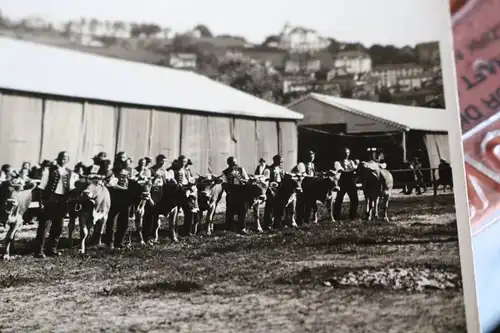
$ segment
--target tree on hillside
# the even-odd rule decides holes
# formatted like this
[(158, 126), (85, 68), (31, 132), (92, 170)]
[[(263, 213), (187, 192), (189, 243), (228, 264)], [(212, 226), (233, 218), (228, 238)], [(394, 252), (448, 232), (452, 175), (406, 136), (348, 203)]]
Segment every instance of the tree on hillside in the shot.
[(210, 30), (207, 26), (203, 24), (199, 24), (192, 30), (198, 30), (200, 33), (201, 37), (208, 38), (212, 38), (213, 36), (212, 32)]
[(392, 45), (380, 45), (376, 44), (371, 46), (368, 50), (368, 52), (370, 55), (374, 66), (386, 64), (395, 64), (410, 63), (414, 63), (418, 62), (418, 58), (414, 49), (410, 47), (398, 48)]
[(235, 88), (246, 92), (258, 97), (275, 102), (281, 97), (282, 85), (281, 80), (279, 76), (270, 72), (265, 66), (259, 63), (248, 60), (228, 60), (221, 63), (218, 69), (220, 73), (218, 79), (223, 82)]
[(263, 46), (267, 46), (271, 43), (278, 43), (280, 41), (280, 37), (276, 35), (271, 35), (267, 37), (266, 38), (262, 44), (260, 45)]
[(188, 52), (188, 49), (193, 46), (194, 42), (194, 38), (186, 34), (176, 34), (173, 39), (172, 42), (172, 49), (177, 52)]

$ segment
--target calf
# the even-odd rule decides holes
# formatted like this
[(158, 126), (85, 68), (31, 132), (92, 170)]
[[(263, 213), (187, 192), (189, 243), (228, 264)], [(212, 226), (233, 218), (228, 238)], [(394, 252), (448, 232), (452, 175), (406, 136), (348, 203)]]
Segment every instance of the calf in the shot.
[(363, 183), (363, 191), (366, 202), (367, 221), (371, 221), (373, 218), (378, 219), (379, 215), (378, 205), (381, 198), (382, 198), (382, 204), (384, 208), (384, 219), (387, 223), (389, 221), (388, 214), (388, 207), (394, 183), (392, 174), (387, 170), (383, 168), (376, 162), (371, 161), (369, 162), (361, 162), (358, 168), (358, 173)]
[[(169, 220), (169, 226), (171, 237), (174, 242), (178, 242), (177, 223), (179, 209), (182, 209), (184, 214), (184, 224), (189, 233), (190, 229), (190, 222), (192, 221), (193, 215), (199, 211), (197, 196), (197, 188), (195, 183), (189, 183), (187, 186), (181, 185), (173, 181), (173, 177), (167, 177), (167, 181), (163, 186), (163, 194), (159, 203), (156, 205), (158, 214), (161, 215)], [(155, 230), (155, 239), (157, 242), (160, 224), (158, 223)]]
[(80, 251), (83, 255), (86, 251), (86, 242), (90, 229), (94, 227), (94, 234), (98, 234), (96, 237), (99, 245), (102, 241), (102, 237), (105, 231), (105, 224), (110, 210), (111, 204), (110, 192), (105, 185), (102, 178), (97, 176), (92, 177), (87, 179), (86, 186), (78, 198), (75, 199), (74, 206), (78, 219), (82, 237), (80, 244)]
[[(163, 181), (161, 177), (157, 177), (153, 178), (147, 178), (130, 181), (129, 188), (133, 208), (135, 208), (134, 213), (131, 219), (134, 225), (140, 244), (144, 245), (151, 235), (151, 227), (155, 223), (154, 219), (158, 220), (158, 216), (155, 212), (155, 205), (161, 201)], [(132, 232), (129, 230), (129, 244), (131, 244)]]
[(23, 215), (28, 209), (32, 200), (32, 192), (36, 185), (37, 184), (31, 182), (25, 183), (21, 178), (14, 178), (0, 184), (0, 226), (9, 228), (4, 240), (5, 247), (4, 248), (3, 260), (10, 260), (10, 248), (18, 230), (23, 222)]
[[(226, 196), (226, 202), (229, 195), (231, 199), (231, 205), (235, 208), (228, 212), (229, 208), (226, 208), (226, 222), (231, 221), (233, 217), (227, 215), (235, 213), (238, 217), (240, 225), (244, 225), (245, 219), (247, 214), (250, 209), (253, 213), (254, 220), (258, 232), (263, 232), (259, 215), (260, 208), (266, 201), (266, 194), (269, 188), (269, 179), (265, 176), (250, 176), (248, 181), (242, 184), (224, 184), (224, 188), (228, 196)], [(246, 232), (245, 227), (242, 232)], [(229, 225), (230, 228), (235, 226)]]
[(204, 212), (206, 212), (206, 222), (207, 234), (209, 235), (213, 233), (213, 219), (218, 205), (222, 197), (223, 192), (222, 183), (222, 176), (217, 177), (212, 175), (204, 176), (197, 175), (199, 176), (196, 182), (198, 193), (198, 204), (199, 208), (198, 217), (196, 220), (194, 228), (194, 234), (196, 234), (198, 230), (198, 225), (202, 220)]
[(326, 207), (330, 218), (333, 223), (335, 221), (333, 213), (333, 194), (340, 189), (338, 183), (340, 177), (340, 173), (334, 170), (330, 170), (326, 172), (320, 173), (313, 177), (305, 177), (301, 184), (303, 191), (298, 198), (297, 207), (299, 218), (304, 222), (308, 222), (312, 212), (313, 218), (312, 223), (318, 223), (318, 202), (323, 203)]
[(270, 185), (270, 191), (274, 191), (273, 202), (271, 205), (273, 212), (273, 219), (272, 224), (268, 227), (272, 228), (276, 226), (280, 228), (283, 226), (283, 222), (290, 221), (290, 225), (295, 228), (298, 227), (296, 220), (296, 213), (297, 195), (302, 193), (302, 182), (305, 177), (305, 173), (286, 173), (281, 183), (277, 186)]

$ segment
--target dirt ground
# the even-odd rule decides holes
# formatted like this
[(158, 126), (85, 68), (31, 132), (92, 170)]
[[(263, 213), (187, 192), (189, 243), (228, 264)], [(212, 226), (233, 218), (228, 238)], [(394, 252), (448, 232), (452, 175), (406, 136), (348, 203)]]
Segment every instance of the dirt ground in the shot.
[(362, 221), (322, 222), (317, 226), (305, 226), (300, 229), (242, 236), (219, 231), (214, 235), (185, 238), (175, 245), (163, 236), (160, 246), (140, 247), (136, 244), (132, 249), (111, 252), (106, 249), (91, 248), (86, 256), (79, 255), (76, 248), (69, 249), (64, 238), (61, 242), (63, 257), (42, 260), (33, 258), (28, 252), (29, 244), (34, 235), (34, 227), (25, 227), (15, 249), (17, 256), (11, 262), (0, 262), (0, 332), (268, 332), (389, 332), (421, 333), (434, 332), (465, 332), (465, 319), (461, 283), (453, 195), (441, 195), (433, 207), (431, 196), (396, 197), (390, 206), (391, 223), (370, 223)]

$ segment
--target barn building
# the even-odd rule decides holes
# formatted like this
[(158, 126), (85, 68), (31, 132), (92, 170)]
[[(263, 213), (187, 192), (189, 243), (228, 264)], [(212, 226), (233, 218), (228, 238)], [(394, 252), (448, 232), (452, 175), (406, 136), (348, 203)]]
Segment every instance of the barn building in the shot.
[(424, 168), (437, 168), (441, 158), (450, 161), (448, 137), (447, 109), (427, 108), (381, 103), (334, 97), (313, 93), (287, 106), (292, 110), (297, 111), (305, 116), (299, 123), (299, 157), (311, 149), (316, 151), (316, 165), (323, 169), (330, 167), (336, 159), (340, 158), (340, 154), (343, 147), (349, 147), (353, 158), (364, 160), (374, 151), (381, 151), (390, 169), (398, 169), (405, 160), (418, 156), (422, 163)]
[(226, 166), (226, 158), (232, 155), (237, 157), (240, 164), (252, 173), (260, 157), (270, 161), (273, 155), (279, 153), (284, 157), (286, 169), (290, 169), (297, 161), (297, 123), (303, 116), (284, 107), (265, 101), (193, 72), (178, 70), (98, 56), (60, 48), (0, 37), (0, 163), (19, 167), (24, 160), (36, 163), (44, 159), (54, 159), (59, 151), (68, 150), (73, 164), (80, 161), (88, 164), (96, 153), (104, 150), (111, 157), (117, 152), (125, 150), (134, 161), (142, 157), (164, 154), (171, 160), (182, 154), (193, 160), (193, 172), (219, 174)]

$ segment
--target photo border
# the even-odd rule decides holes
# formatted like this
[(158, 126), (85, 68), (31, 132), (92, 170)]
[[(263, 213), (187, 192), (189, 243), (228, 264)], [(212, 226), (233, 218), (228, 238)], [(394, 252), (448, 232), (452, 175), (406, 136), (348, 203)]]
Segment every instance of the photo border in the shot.
[(429, 19), (440, 21), (438, 32), (439, 39), (444, 95), (446, 108), (449, 112), (449, 119), (442, 119), (449, 123), (449, 139), (450, 155), (454, 184), (454, 195), (459, 245), (459, 251), (463, 285), (463, 298), (465, 310), (467, 333), (480, 332), (477, 290), (476, 285), (472, 237), (472, 228), (469, 216), (469, 206), (465, 168), (458, 91), (453, 38), (453, 21), (451, 16), (449, 0), (434, 1), (432, 7), (433, 13)]

